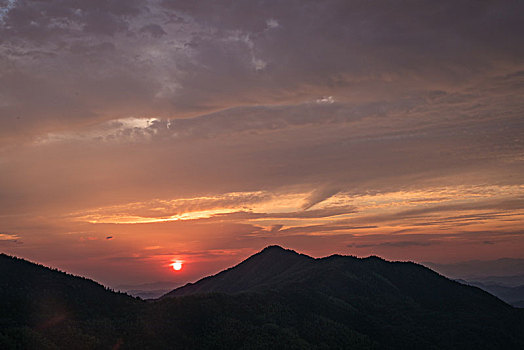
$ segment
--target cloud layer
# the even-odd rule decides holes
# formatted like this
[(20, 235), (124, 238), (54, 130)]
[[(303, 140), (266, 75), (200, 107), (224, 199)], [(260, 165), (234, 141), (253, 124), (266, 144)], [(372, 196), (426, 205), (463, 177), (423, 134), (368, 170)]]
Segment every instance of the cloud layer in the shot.
[[(379, 254), (390, 258), (444, 261), (468, 254), (522, 257), (522, 211), (524, 160), (524, 63), (522, 3), (514, 1), (250, 1), (127, 1), (0, 0), (0, 228), (2, 249), (108, 281), (125, 269), (136, 269), (139, 282), (147, 282), (148, 268), (157, 279), (167, 279), (163, 263), (175, 255), (194, 260), (192, 278), (229, 264), (267, 244), (280, 243), (317, 255), (330, 253)], [(129, 274), (118, 283), (132, 282)]]

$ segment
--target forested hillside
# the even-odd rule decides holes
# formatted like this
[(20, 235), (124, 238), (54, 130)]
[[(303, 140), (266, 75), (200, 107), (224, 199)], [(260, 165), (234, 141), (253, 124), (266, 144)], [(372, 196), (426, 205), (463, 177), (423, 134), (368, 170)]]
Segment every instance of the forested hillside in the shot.
[(234, 267), (191, 285), (180, 288), (156, 301), (147, 302), (111, 291), (92, 281), (4, 255), (0, 255), (0, 349), (206, 349), (337, 349), (519, 349), (524, 347), (523, 310), (513, 308), (482, 290), (449, 280), (420, 265), (409, 263), (391, 263), (376, 257), (361, 259), (337, 255), (317, 260), (279, 247), (269, 247)]

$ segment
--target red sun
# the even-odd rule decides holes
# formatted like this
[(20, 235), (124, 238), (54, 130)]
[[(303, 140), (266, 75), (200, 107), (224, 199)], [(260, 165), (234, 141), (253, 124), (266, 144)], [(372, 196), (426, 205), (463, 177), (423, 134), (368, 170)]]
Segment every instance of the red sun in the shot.
[(178, 271), (182, 269), (182, 262), (178, 261), (171, 263), (172, 268), (176, 271)]

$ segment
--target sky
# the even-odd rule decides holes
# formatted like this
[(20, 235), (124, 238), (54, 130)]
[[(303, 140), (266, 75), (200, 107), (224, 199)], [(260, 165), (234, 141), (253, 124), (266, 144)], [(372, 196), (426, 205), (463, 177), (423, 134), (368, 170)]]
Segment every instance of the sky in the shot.
[[(520, 1), (474, 1), (234, 0), (171, 1), (167, 0), (0, 0), (0, 251), (94, 279), (109, 286), (160, 281), (189, 282), (231, 266), (269, 245), (276, 244), (318, 257), (337, 253), (362, 257), (376, 254), (387, 259), (450, 263), (475, 259), (524, 258), (524, 3)], [(177, 259), (184, 267), (176, 273), (169, 265)]]

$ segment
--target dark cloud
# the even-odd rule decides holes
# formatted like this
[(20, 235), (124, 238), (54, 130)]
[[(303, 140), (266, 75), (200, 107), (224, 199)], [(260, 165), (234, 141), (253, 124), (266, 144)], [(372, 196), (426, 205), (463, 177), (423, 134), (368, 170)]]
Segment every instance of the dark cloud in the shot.
[[(515, 34), (523, 30), (519, 15), (522, 5), (512, 1), (490, 2), (397, 2), (295, 1), (277, 2), (239, 1), (208, 1), (192, 5), (177, 1), (152, 2), (148, 1), (34, 1), (18, 0), (3, 13), (0, 23), (0, 50), (4, 61), (0, 73), (0, 85), (11, 87), (1, 92), (0, 115), (2, 119), (24, 115), (18, 126), (10, 122), (3, 125), (8, 134), (31, 135), (44, 131), (75, 128), (97, 121), (133, 116), (185, 117), (238, 106), (295, 104), (333, 95), (335, 101), (374, 102), (424, 94), (429, 90), (440, 91), (477, 83), (486, 77), (517, 74), (523, 51)], [(350, 108), (339, 115), (353, 115)]]
[(162, 36), (167, 34), (161, 26), (157, 24), (149, 24), (145, 26), (143, 26), (140, 30), (140, 32), (145, 33), (147, 33), (155, 38), (159, 38)]
[(3, 15), (3, 25), (0, 30), (5, 41), (25, 39), (25, 40), (41, 42), (54, 39), (77, 35), (79, 30), (86, 34), (91, 33), (98, 35), (113, 35), (120, 31), (124, 31), (128, 29), (127, 21), (144, 11), (140, 1), (133, 0), (129, 1), (120, 0), (102, 1), (71, 1), (55, 0), (47, 1), (15, 0), (10, 10)]

